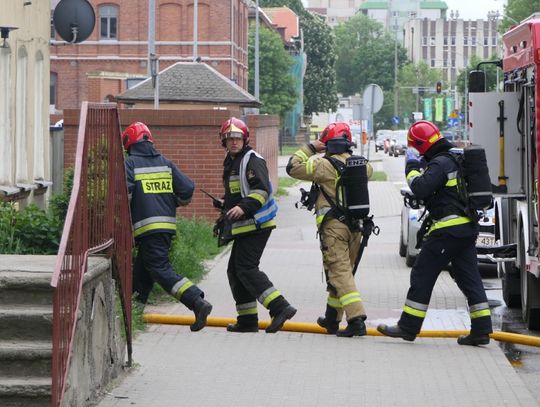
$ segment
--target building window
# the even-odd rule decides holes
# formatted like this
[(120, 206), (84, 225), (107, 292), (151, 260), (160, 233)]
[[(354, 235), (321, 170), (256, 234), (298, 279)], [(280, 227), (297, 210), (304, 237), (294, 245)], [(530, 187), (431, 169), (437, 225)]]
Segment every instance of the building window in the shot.
[(477, 42), (477, 38), (473, 36), (470, 38), (471, 42), (471, 46), (476, 46)]
[(425, 46), (427, 45), (427, 38), (428, 37), (424, 36), (422, 38), (422, 45)]
[(466, 46), (468, 45), (468, 38), (469, 37), (465, 36), (463, 38), (463, 45)]
[(431, 59), (431, 61), (430, 65), (432, 68), (435, 67), (435, 59)]
[(445, 36), (443, 38), (443, 45), (448, 45), (448, 38), (449, 37)]
[(484, 41), (483, 42), (484, 46), (488, 46), (489, 44), (489, 39), (488, 37), (484, 37)]
[(54, 106), (56, 105), (57, 85), (57, 73), (51, 71), (50, 76), (50, 90), (49, 97), (50, 95), (49, 105)]
[(451, 62), (451, 67), (454, 68), (456, 67), (456, 63), (455, 59), (452, 59)]
[(100, 38), (105, 40), (110, 39), (117, 39), (117, 28), (118, 12), (118, 8), (115, 6), (105, 5), (107, 6), (99, 6), (100, 24)]
[(455, 36), (451, 36), (451, 45), (454, 46), (456, 45), (456, 38)]
[(436, 44), (436, 38), (433, 36), (431, 36), (430, 39), (430, 44), (431, 46), (435, 46)]
[(492, 46), (496, 46), (497, 44), (497, 38), (498, 37), (494, 36), (492, 38)]

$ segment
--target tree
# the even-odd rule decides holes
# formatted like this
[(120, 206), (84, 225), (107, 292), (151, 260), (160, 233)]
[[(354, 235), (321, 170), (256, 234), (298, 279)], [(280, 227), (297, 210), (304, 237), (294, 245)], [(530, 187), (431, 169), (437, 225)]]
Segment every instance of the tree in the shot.
[[(458, 76), (457, 81), (457, 85), (458, 89), (461, 94), (465, 94), (465, 87), (470, 71), (476, 70), (478, 63), (482, 61), (478, 56), (472, 56), (469, 64), (466, 68), (462, 70)], [(493, 64), (484, 64), (480, 66), (480, 70), (485, 71), (486, 83), (486, 90), (490, 91), (496, 89), (497, 83), (497, 72), (498, 68)], [(499, 59), (495, 54), (488, 61), (495, 61)], [(502, 75), (499, 71), (499, 79), (502, 79)]]
[(301, 0), (259, 0), (260, 7), (276, 7), (287, 6), (299, 16), (300, 24), (304, 41), (304, 51), (307, 57), (307, 65), (304, 80), (304, 115), (310, 115), (315, 112), (333, 110), (337, 108), (338, 101), (337, 97), (335, 63), (336, 59), (335, 48), (335, 38), (331, 29), (321, 18), (307, 11), (303, 6)]
[(501, 34), (507, 31), (513, 24), (514, 26), (516, 21), (519, 22), (528, 17), (532, 14), (536, 12), (540, 12), (540, 2), (537, 0), (534, 1), (530, 0), (508, 0), (508, 2), (504, 8), (504, 15), (501, 23), (498, 27), (498, 29)]
[[(262, 104), (261, 113), (276, 114), (283, 118), (286, 112), (290, 110), (295, 104), (297, 95), (295, 93), (294, 80), (290, 72), (293, 62), (292, 58), (285, 49), (281, 37), (275, 32), (260, 26), (259, 35), (259, 53), (260, 57), (259, 62), (260, 75), (259, 82), (260, 97)], [(254, 58), (255, 28), (252, 24), (249, 33), (249, 80), (248, 87), (250, 92), (254, 94)]]
[[(385, 92), (394, 88), (394, 81), (395, 40), (390, 33), (386, 32), (380, 23), (364, 15), (358, 15), (339, 25), (335, 29), (337, 48), (337, 62), (336, 66), (337, 78), (337, 90), (344, 95), (350, 95), (363, 92), (364, 88), (371, 83), (377, 83)], [(402, 46), (398, 45), (398, 69), (407, 60), (406, 53)]]

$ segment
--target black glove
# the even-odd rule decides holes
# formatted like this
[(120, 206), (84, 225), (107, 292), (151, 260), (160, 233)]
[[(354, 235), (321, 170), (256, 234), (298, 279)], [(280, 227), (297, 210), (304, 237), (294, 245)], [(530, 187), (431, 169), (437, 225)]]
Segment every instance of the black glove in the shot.
[(224, 205), (223, 201), (221, 201), (217, 199), (213, 199), (212, 201), (213, 207), (218, 209), (222, 210), (224, 206), (222, 205)]

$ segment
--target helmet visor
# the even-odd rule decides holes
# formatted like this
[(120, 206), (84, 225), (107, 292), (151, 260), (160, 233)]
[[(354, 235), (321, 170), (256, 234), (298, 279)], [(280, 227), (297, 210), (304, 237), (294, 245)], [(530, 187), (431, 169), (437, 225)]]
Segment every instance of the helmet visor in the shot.
[(225, 139), (230, 139), (237, 138), (241, 139), (245, 136), (244, 135), (241, 131), (228, 131), (230, 132), (223, 133), (222, 138)]

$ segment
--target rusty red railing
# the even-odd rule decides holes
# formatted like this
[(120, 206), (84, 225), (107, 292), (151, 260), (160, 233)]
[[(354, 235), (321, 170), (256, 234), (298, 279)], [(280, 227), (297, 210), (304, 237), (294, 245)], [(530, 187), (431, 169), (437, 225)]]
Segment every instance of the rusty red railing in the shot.
[(128, 362), (130, 366), (132, 357), (131, 314), (131, 302), (132, 276), (131, 263), (132, 235), (118, 111), (115, 104), (96, 104), (83, 102), (80, 115), (73, 184), (72, 192), (54, 272), (51, 284), (54, 288), (53, 307), (52, 403), (53, 407), (61, 406), (68, 374), (84, 275), (87, 269), (88, 256), (99, 252), (107, 254), (111, 259), (113, 274), (120, 292), (127, 343)]

